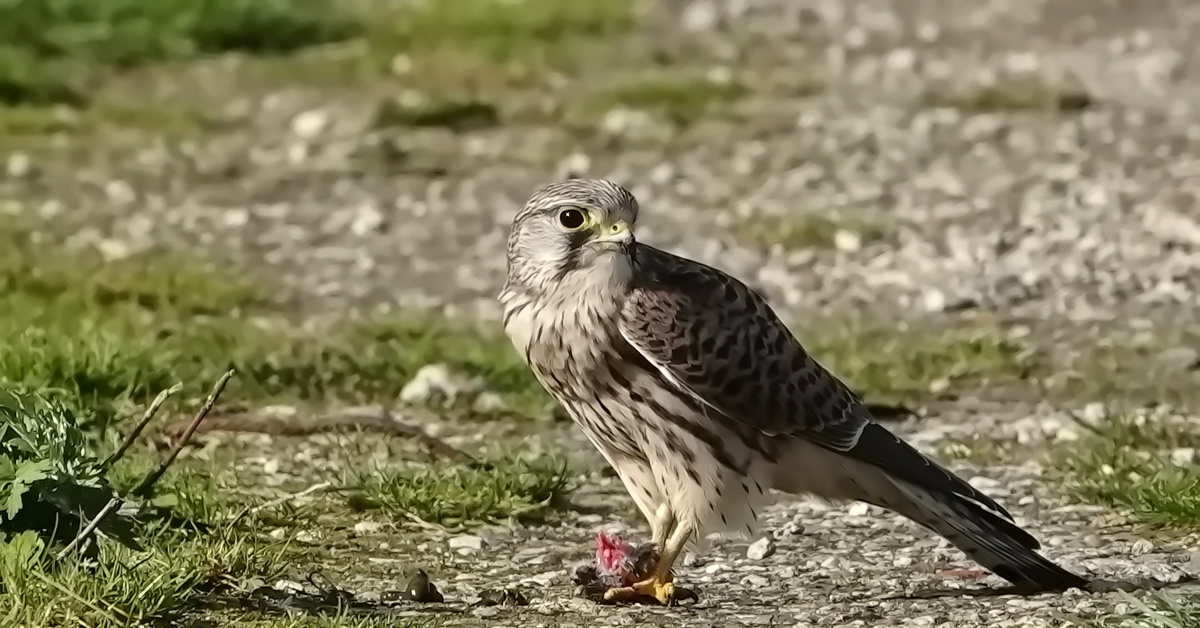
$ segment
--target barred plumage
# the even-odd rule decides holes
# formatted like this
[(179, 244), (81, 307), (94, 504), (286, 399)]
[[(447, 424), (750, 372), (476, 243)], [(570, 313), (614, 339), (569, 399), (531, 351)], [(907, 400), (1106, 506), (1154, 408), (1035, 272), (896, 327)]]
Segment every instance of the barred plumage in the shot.
[(946, 537), (978, 562), (1019, 586), (1054, 590), (1084, 586), (1087, 582), (1034, 552), (1039, 544), (999, 505), (874, 422), (859, 398), (806, 352), (761, 297), (743, 283), (718, 270), (634, 241), (632, 230), (638, 211), (637, 201), (622, 187), (604, 180), (568, 180), (538, 190), (514, 220), (509, 240), (507, 282), (501, 295), (507, 332), (542, 385), (567, 411), (618, 474), (649, 524), (662, 556), (655, 577), (632, 588), (610, 592), (616, 600), (651, 594), (666, 603), (672, 592), (670, 569), (683, 546), (713, 532), (753, 532), (768, 489), (811, 494), (833, 500), (860, 500), (896, 511)]

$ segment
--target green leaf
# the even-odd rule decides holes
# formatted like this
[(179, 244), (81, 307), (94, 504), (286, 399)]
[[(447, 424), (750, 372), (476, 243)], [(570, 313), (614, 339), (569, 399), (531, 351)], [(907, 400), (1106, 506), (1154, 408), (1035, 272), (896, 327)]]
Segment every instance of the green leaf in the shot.
[(25, 461), (16, 466), (15, 471), (7, 482), (8, 494), (4, 502), (4, 513), (9, 520), (13, 519), (21, 508), (24, 495), (30, 490), (34, 483), (48, 478), (52, 465), (49, 461), (42, 460), (40, 461)]
[(52, 468), (51, 461), (40, 460), (38, 461), (25, 461), (18, 466), (12, 481), (14, 483), (22, 483), (26, 485), (30, 485), (39, 480), (47, 479)]
[(0, 561), (17, 569), (5, 569), (10, 573), (27, 570), (38, 557), (44, 549), (44, 542), (35, 531), (26, 531), (11, 535), (0, 544)]

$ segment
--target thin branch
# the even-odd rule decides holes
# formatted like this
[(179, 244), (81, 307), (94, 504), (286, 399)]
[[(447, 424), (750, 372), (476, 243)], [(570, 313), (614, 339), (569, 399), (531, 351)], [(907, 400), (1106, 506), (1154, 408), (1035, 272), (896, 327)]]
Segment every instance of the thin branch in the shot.
[(160, 392), (145, 411), (141, 420), (127, 435), (119, 448), (103, 462), (102, 467), (106, 470), (121, 459), (167, 400), (169, 396), (182, 390), (182, 383), (177, 383), (170, 388)]
[(333, 483), (327, 481), (312, 486), (302, 491), (277, 498), (254, 507), (246, 507), (229, 521), (228, 525), (234, 525), (246, 516), (257, 513), (306, 496), (329, 489)]
[(172, 447), (166, 458), (161, 462), (157, 469), (145, 478), (142, 482), (131, 494), (141, 497), (145, 497), (149, 495), (154, 486), (178, 456), (183, 447), (190, 439), (192, 435), (214, 406), (219, 397), (234, 374), (234, 370), (230, 369), (221, 376), (214, 386), (206, 401), (196, 414), (182, 435)]
[(113, 496), (92, 519), (74, 538), (71, 542), (56, 554), (54, 558), (55, 561), (60, 561), (71, 552), (82, 544), (87, 539), (91, 536), (102, 521), (121, 501), (119, 497)]

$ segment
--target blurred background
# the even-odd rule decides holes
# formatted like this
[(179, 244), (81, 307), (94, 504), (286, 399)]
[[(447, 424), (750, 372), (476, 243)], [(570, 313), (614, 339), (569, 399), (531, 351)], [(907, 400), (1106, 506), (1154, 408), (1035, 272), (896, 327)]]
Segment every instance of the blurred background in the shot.
[[(573, 601), (565, 565), (586, 556), (599, 525), (641, 526), (619, 483), (533, 380), (498, 327), (508, 221), (535, 188), (562, 177), (604, 177), (625, 185), (641, 200), (639, 239), (726, 269), (765, 294), (809, 349), (917, 445), (979, 475), (1009, 505), (1025, 508), (1066, 564), (1118, 579), (1196, 576), (1200, 481), (1195, 465), (1200, 273), (1200, 55), (1200, 6), (1180, 0), (976, 0), (0, 0), (0, 379), (13, 398), (0, 404), (0, 559), (0, 615), (19, 625), (53, 625), (74, 618), (105, 626), (147, 617), (274, 626), (281, 612), (338, 609), (326, 594), (338, 586), (377, 606), (421, 567), (454, 605), (476, 601), (515, 622), (531, 603), (547, 625), (617, 625), (622, 620)], [(724, 543), (687, 572), (717, 603), (697, 622), (812, 621), (821, 615), (882, 625), (864, 601), (907, 576), (942, 587), (931, 565), (954, 555), (915, 529), (846, 524), (845, 513), (800, 501), (770, 512), (775, 531), (769, 553)], [(1091, 625), (1197, 625), (1200, 606), (1185, 594), (1159, 599), (1142, 593), (1133, 608), (1115, 595), (1045, 603)], [(140, 551), (107, 540), (92, 546), (97, 572), (54, 559), (114, 493), (131, 497), (148, 519), (112, 536), (140, 541)], [(152, 491), (131, 496), (228, 368), (236, 372), (192, 443)], [(1013, 619), (1033, 610), (954, 596), (937, 602), (898, 602), (893, 618), (926, 615), (961, 626), (980, 604)], [(416, 611), (404, 625), (489, 625), (487, 612), (433, 621)], [(142, 434), (133, 429), (153, 398), (180, 383)], [(167, 526), (162, 511), (224, 531)], [(352, 613), (325, 625), (368, 625)], [(293, 594), (284, 605), (264, 590)]]

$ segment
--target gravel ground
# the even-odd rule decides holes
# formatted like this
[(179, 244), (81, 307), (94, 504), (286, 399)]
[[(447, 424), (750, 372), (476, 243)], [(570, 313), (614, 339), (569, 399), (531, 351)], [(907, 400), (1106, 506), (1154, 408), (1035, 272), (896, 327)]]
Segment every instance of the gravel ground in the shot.
[[(631, 187), (644, 206), (641, 238), (723, 267), (753, 282), (792, 320), (822, 314), (894, 320), (972, 309), (1001, 321), (1038, 319), (1045, 330), (1074, 329), (1085, 346), (1097, 321), (1193, 340), (1200, 275), (1200, 7), (1182, 0), (1060, 0), (952, 2), (948, 0), (675, 1), (656, 27), (663, 42), (704, 38), (700, 59), (738, 75), (755, 89), (730, 117), (712, 117), (678, 134), (635, 112), (610, 113), (597, 136), (581, 138), (556, 125), (529, 122), (458, 134), (436, 128), (397, 134), (367, 129), (374, 102), (354, 94), (299, 88), (276, 94), (198, 93), (198, 101), (219, 103), (238, 126), (186, 145), (127, 151), (73, 164), (12, 155), (2, 184), (79, 241), (99, 241), (114, 257), (154, 244), (195, 248), (282, 280), (297, 305), (312, 314), (378, 307), (427, 307), (495, 320), (507, 223), (534, 187), (570, 174), (613, 178)], [(484, 586), (532, 577), (530, 607), (487, 607), (452, 616), (453, 625), (600, 626), (652, 625), (1057, 626), (1056, 613), (1093, 615), (1122, 603), (1116, 594), (1017, 597), (956, 594), (966, 585), (934, 575), (929, 563), (958, 560), (952, 551), (905, 523), (867, 511), (796, 501), (775, 506), (768, 519), (778, 551), (762, 561), (745, 558), (745, 544), (721, 544), (680, 575), (702, 589), (702, 605), (674, 610), (600, 608), (570, 597), (565, 568), (583, 557), (599, 523), (636, 523), (628, 507), (547, 528), (481, 532), (489, 551), (442, 557), (433, 578), (456, 600)], [(979, 485), (1022, 513), (1053, 556), (1073, 568), (1116, 580), (1200, 574), (1198, 538), (1163, 535), (1143, 539), (1101, 509), (1069, 506), (1032, 463), (978, 470)], [(919, 424), (924, 434), (1013, 430), (1010, 419), (1066, 424), (1064, 410), (1033, 400), (997, 408), (966, 399), (940, 406)], [(438, 536), (409, 536), (354, 568), (366, 591), (394, 587), (402, 567), (446, 546)], [(762, 226), (823, 220), (876, 227), (882, 238), (849, 227), (825, 247), (766, 246)], [(597, 476), (583, 498), (610, 496), (627, 506), (617, 484)], [(591, 455), (581, 437), (569, 432), (537, 435)], [(1060, 111), (1033, 110), (1019, 102), (1030, 98), (1063, 102)], [(924, 587), (950, 593), (932, 600), (911, 595)], [(379, 158), (381, 145), (406, 154), (402, 160)], [(270, 449), (285, 460), (292, 442)]]

